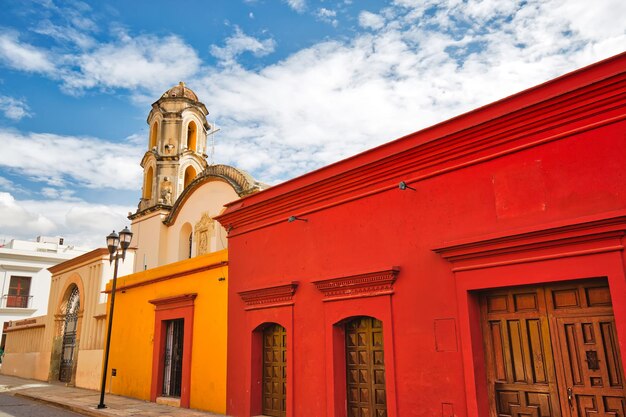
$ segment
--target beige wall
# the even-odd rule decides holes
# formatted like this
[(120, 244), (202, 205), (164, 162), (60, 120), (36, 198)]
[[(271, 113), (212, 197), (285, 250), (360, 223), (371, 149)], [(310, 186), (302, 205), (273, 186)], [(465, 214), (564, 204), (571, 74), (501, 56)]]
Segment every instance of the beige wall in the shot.
[[(208, 213), (211, 218), (216, 216), (224, 210), (224, 204), (240, 198), (232, 186), (221, 180), (217, 179), (205, 182), (194, 189), (181, 206), (173, 224), (166, 226), (163, 222), (167, 216), (165, 211), (156, 211), (137, 218), (132, 222), (133, 239), (132, 246), (137, 248), (135, 259), (134, 271), (139, 272), (161, 266), (184, 259), (181, 253), (188, 253), (188, 250), (181, 250), (181, 245), (188, 246), (188, 240), (181, 239), (181, 230), (187, 223), (191, 228), (192, 232), (204, 213)], [(212, 224), (214, 228), (209, 244), (208, 251), (213, 252), (227, 248), (227, 233), (217, 221)], [(196, 256), (197, 250), (194, 238), (192, 256)]]
[(46, 315), (28, 319), (10, 322), (9, 327), (6, 332), (7, 336), (5, 348), (5, 353), (2, 364), (1, 373), (5, 375), (11, 375), (31, 379), (46, 380), (48, 375), (50, 360), (50, 356), (41, 350), (44, 341), (45, 323)]
[[(227, 183), (219, 180), (215, 180), (204, 183), (200, 186), (189, 196), (180, 210), (176, 218), (175, 223), (168, 228), (166, 258), (164, 264), (175, 262), (180, 260), (181, 230), (186, 223), (190, 223), (192, 231), (201, 218), (203, 213), (207, 213), (212, 218), (221, 213), (224, 209), (224, 204), (239, 198), (234, 189)], [(214, 232), (209, 244), (209, 252), (214, 252), (227, 248), (227, 242), (226, 231), (218, 222), (214, 222)], [(192, 256), (196, 256), (195, 240), (192, 252)]]
[(166, 246), (165, 244), (167, 231), (167, 227), (163, 223), (168, 212), (160, 210), (135, 219), (132, 223), (133, 240), (131, 245), (136, 248), (133, 271), (137, 272), (156, 267), (162, 265), (164, 262)]
[[(16, 330), (12, 330), (7, 334), (6, 351), (5, 357), (7, 365), (3, 364), (0, 373), (41, 380), (58, 380), (64, 323), (64, 309), (71, 289), (75, 284), (79, 289), (80, 305), (78, 323), (77, 339), (74, 358), (76, 371), (72, 385), (87, 388), (99, 388), (104, 340), (106, 316), (106, 295), (102, 293), (106, 284), (113, 276), (113, 265), (109, 264), (107, 250), (99, 249), (60, 264), (52, 268), (52, 281), (48, 305), (48, 314), (37, 318), (37, 323), (21, 326), (19, 322), (10, 322)], [(126, 275), (132, 272), (134, 257), (134, 252), (128, 251), (125, 262), (119, 264), (118, 276)]]

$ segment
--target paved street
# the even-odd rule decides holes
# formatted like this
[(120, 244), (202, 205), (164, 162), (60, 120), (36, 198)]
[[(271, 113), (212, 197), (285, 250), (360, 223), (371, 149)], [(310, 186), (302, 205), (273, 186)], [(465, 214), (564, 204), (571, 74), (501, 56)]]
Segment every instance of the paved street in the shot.
[(71, 417), (87, 416), (96, 417), (211, 417), (225, 417), (225, 416), (202, 411), (166, 406), (131, 398), (108, 394), (105, 396), (106, 409), (95, 409), (99, 401), (99, 392), (90, 390), (65, 386), (61, 384), (51, 384), (39, 381), (29, 380), (0, 374), (0, 417), (60, 417), (64, 416)]
[(44, 404), (40, 402), (24, 398), (14, 396), (8, 393), (0, 393), (0, 417), (78, 417), (83, 415), (79, 414), (52, 406)]

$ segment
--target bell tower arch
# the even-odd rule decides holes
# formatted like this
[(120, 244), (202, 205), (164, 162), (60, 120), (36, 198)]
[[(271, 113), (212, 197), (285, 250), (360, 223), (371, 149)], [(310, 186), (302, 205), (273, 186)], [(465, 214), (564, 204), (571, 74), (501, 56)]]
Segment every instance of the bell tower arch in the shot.
[(142, 196), (136, 215), (146, 211), (151, 211), (161, 208), (167, 209), (171, 207), (187, 185), (194, 180), (189, 175), (197, 175), (207, 167), (206, 157), (207, 133), (211, 128), (206, 119), (208, 111), (203, 103), (199, 101), (197, 95), (182, 82), (169, 89), (153, 104), (147, 119), (149, 127), (148, 148), (141, 162), (144, 173)]

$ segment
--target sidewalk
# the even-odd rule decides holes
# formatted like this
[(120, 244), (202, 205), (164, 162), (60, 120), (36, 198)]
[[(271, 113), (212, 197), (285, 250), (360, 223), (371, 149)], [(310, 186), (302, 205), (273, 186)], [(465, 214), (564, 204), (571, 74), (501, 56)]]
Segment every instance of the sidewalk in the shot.
[(100, 398), (100, 392), (85, 389), (68, 387), (63, 385), (51, 384), (39, 381), (29, 380), (0, 374), (0, 393), (6, 393), (35, 400), (57, 406), (83, 415), (96, 417), (135, 416), (156, 417), (226, 417), (219, 414), (213, 414), (196, 410), (183, 409), (110, 394), (106, 394), (104, 402), (108, 408), (100, 409), (95, 408)]

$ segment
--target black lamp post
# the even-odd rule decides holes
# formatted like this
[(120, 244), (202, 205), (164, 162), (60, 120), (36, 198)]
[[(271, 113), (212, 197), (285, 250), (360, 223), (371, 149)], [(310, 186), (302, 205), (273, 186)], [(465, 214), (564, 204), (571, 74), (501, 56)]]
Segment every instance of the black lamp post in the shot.
[(114, 231), (106, 237), (107, 245), (110, 255), (110, 263), (115, 262), (110, 304), (108, 328), (105, 350), (105, 356), (102, 374), (100, 401), (97, 407), (99, 409), (106, 408), (104, 401), (105, 390), (111, 337), (111, 332), (113, 320), (114, 306), (116, 291), (116, 285), (118, 270), (118, 261), (120, 258), (124, 261), (126, 252), (132, 239), (132, 232), (126, 227), (118, 234)]

